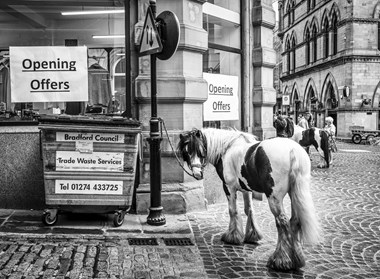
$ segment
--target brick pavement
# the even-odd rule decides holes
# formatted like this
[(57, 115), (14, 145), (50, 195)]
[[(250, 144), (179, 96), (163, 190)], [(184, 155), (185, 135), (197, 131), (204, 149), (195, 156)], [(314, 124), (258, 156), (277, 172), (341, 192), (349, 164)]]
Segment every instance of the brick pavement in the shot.
[[(188, 214), (195, 246), (167, 246), (157, 233), (152, 232), (148, 234), (158, 240), (158, 245), (132, 245), (127, 240), (132, 236), (124, 236), (119, 230), (112, 233), (104, 233), (104, 227), (95, 233), (89, 235), (86, 230), (73, 234), (54, 234), (39, 230), (35, 222), (26, 220), (23, 233), (11, 232), (16, 225), (8, 227), (8, 231), (0, 234), (0, 279), (27, 278), (151, 278), (258, 278), (380, 278), (380, 179), (380, 147), (338, 143), (339, 152), (335, 154), (333, 167), (329, 169), (316, 169), (317, 155), (313, 151), (312, 174), (312, 192), (324, 232), (324, 241), (315, 247), (306, 247), (305, 254), (307, 262), (303, 269), (296, 272), (281, 273), (266, 269), (266, 261), (275, 248), (277, 237), (273, 216), (270, 212), (266, 199), (261, 202), (255, 201), (255, 216), (264, 234), (264, 238), (259, 245), (246, 244), (238, 246), (226, 245), (219, 240), (228, 225), (227, 203), (211, 204), (207, 212), (195, 212)], [(289, 200), (285, 200), (286, 209), (289, 214)], [(37, 228), (38, 233), (27, 233)], [(239, 205), (242, 213), (242, 201)]]
[(26, 235), (22, 237), (13, 235), (11, 236), (2, 236), (0, 242), (0, 278), (18, 279), (53, 278), (63, 279), (92, 278), (124, 278), (128, 279), (157, 278), (173, 279), (178, 278), (207, 278), (196, 246), (190, 246), (182, 247), (178, 246), (168, 247), (160, 240), (157, 245), (140, 246), (130, 245), (125, 238), (95, 237), (84, 236), (78, 237), (39, 237), (35, 235)]

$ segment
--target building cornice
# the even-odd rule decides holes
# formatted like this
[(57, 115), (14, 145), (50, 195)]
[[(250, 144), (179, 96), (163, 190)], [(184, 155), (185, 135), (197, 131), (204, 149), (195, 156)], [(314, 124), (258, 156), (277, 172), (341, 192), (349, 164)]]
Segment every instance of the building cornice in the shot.
[(335, 58), (323, 61), (319, 61), (316, 63), (310, 65), (297, 68), (293, 73), (287, 74), (286, 73), (281, 75), (280, 78), (281, 81), (284, 82), (300, 77), (304, 76), (311, 73), (315, 73), (316, 71), (320, 71), (325, 70), (329, 68), (354, 62), (375, 63), (380, 63), (380, 56), (376, 56), (354, 55), (346, 55)]

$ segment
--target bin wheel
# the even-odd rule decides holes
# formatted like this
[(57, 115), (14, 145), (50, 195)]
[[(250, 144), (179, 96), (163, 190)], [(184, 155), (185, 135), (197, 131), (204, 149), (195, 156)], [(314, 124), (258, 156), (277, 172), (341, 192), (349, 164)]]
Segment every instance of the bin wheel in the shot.
[(54, 215), (53, 217), (54, 214), (53, 214), (49, 212), (45, 212), (42, 216), (42, 221), (45, 225), (50, 226), (52, 226), (57, 222), (58, 218), (58, 214), (55, 214), (55, 217)]
[(124, 221), (125, 213), (124, 211), (118, 211), (114, 213), (113, 223), (115, 227), (118, 227), (122, 225)]
[(362, 139), (361, 135), (359, 134), (354, 134), (352, 137), (352, 142), (356, 144), (360, 144), (360, 143)]
[(372, 144), (372, 143), (374, 140), (375, 136), (373, 135), (368, 135), (366, 138), (367, 143)]

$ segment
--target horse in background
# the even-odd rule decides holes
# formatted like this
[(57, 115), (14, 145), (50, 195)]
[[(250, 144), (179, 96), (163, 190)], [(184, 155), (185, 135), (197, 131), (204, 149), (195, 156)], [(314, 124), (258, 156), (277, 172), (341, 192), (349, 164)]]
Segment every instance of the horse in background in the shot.
[[(274, 216), (278, 233), (278, 242), (275, 250), (268, 260), (267, 266), (277, 270), (294, 270), (305, 266), (305, 261), (302, 246), (303, 242), (316, 243), (319, 239), (319, 226), (310, 190), (310, 160), (304, 149), (294, 141), (287, 138), (274, 138), (266, 140), (260, 142), (251, 134), (233, 130), (225, 130), (210, 128), (200, 130), (196, 129), (182, 133), (178, 145), (178, 152), (191, 170), (195, 179), (202, 179), (205, 165), (209, 163), (215, 166), (216, 171), (222, 182), (224, 191), (228, 201), (230, 221), (228, 229), (222, 236), (222, 241), (233, 244), (256, 243), (263, 237), (253, 215), (251, 191), (266, 194), (271, 211)], [(248, 218), (244, 233), (242, 220), (237, 208), (237, 191), (242, 191), (244, 200), (244, 211)], [(292, 215), (289, 222), (284, 210), (283, 199), (286, 194), (290, 195)]]
[(329, 151), (329, 134), (325, 130), (314, 127), (307, 129), (305, 129), (295, 124), (294, 129), (294, 135), (290, 138), (297, 142), (304, 147), (314, 146), (318, 152), (320, 156), (320, 161), (317, 167), (324, 168), (329, 168), (331, 159)]
[(306, 149), (310, 147), (310, 146), (314, 146), (320, 156), (320, 161), (317, 167), (324, 168), (329, 168), (330, 164), (331, 157), (329, 151), (329, 135), (325, 130), (314, 127), (307, 129), (305, 129), (297, 125), (290, 119), (286, 117), (279, 116), (274, 122), (274, 126), (278, 137), (285, 137), (290, 138), (298, 143)]

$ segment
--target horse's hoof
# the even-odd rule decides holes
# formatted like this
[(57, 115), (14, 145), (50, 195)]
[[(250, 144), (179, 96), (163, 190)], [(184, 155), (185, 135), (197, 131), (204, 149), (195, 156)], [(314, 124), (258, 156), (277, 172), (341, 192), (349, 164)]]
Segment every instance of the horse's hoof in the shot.
[(268, 260), (267, 265), (267, 267), (272, 269), (275, 270), (283, 271), (298, 270), (304, 266), (305, 264), (305, 262), (301, 263), (298, 263), (298, 264), (289, 259), (275, 259), (272, 257)]
[(256, 231), (251, 231), (245, 235), (244, 242), (247, 243), (256, 244), (263, 238), (261, 234), (262, 233), (260, 233)]
[(275, 253), (270, 256), (267, 263), (267, 267), (276, 270), (286, 271), (293, 270), (297, 270), (305, 266), (305, 258), (304, 260), (302, 250), (300, 254), (292, 253), (291, 257), (289, 254), (276, 251)]
[(221, 240), (224, 242), (230, 244), (238, 245), (242, 245), (243, 243), (243, 237), (245, 236), (237, 232), (226, 232), (222, 235)]

